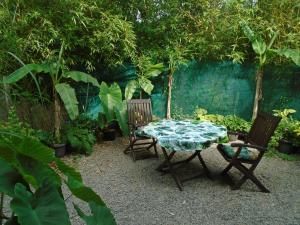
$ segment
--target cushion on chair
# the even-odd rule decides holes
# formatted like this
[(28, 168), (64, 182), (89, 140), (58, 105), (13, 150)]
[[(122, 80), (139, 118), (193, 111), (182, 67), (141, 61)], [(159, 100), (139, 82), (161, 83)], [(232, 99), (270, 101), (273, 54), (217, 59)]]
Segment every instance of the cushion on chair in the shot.
[[(257, 159), (260, 152), (256, 149), (247, 147), (242, 147), (242, 149), (238, 157), (238, 159), (247, 160), (255, 160)], [(231, 158), (233, 158), (236, 153), (237, 152), (239, 147), (232, 147), (231, 144), (236, 143), (242, 143), (240, 142), (230, 142), (232, 143), (224, 144), (220, 144), (218, 148), (220, 150), (228, 157)]]

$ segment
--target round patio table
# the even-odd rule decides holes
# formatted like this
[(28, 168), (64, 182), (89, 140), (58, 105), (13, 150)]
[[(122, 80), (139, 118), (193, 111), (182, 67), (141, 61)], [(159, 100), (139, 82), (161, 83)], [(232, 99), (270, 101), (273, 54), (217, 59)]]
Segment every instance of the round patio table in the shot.
[[(152, 122), (136, 131), (137, 135), (141, 135), (151, 137), (156, 139), (158, 144), (161, 146), (165, 159), (163, 163), (156, 169), (164, 173), (170, 173), (174, 179), (179, 189), (183, 189), (182, 183), (200, 176), (203, 174), (199, 174), (183, 179), (179, 179), (178, 175), (175, 172), (175, 168), (187, 163), (197, 157), (202, 165), (205, 173), (208, 177), (210, 177), (208, 169), (200, 153), (204, 149), (210, 146), (210, 144), (219, 140), (227, 136), (227, 131), (225, 127), (204, 121), (180, 120), (163, 120), (156, 122)], [(186, 159), (175, 162), (171, 162), (172, 159), (177, 152), (194, 152)], [(170, 150), (169, 154), (166, 150)]]

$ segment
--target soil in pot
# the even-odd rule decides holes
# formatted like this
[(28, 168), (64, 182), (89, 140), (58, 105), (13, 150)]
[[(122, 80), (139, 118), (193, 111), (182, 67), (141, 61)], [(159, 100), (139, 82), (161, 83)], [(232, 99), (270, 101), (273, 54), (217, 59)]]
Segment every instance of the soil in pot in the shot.
[(116, 136), (116, 130), (114, 129), (110, 129), (112, 128), (103, 130), (103, 140), (106, 141), (111, 141), (115, 140)]
[(282, 140), (279, 141), (278, 151), (285, 154), (289, 154), (293, 153), (293, 147), (292, 143), (291, 143), (287, 141), (282, 139)]
[(63, 157), (64, 155), (65, 157), (66, 151), (66, 144), (53, 144), (53, 146), (52, 146), (55, 152), (55, 156), (59, 158)]

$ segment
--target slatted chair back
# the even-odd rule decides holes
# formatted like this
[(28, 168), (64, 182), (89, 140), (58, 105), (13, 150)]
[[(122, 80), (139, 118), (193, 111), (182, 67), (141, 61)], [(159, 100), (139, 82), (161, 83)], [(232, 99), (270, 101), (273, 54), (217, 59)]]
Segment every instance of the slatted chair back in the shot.
[(273, 134), (281, 119), (280, 117), (277, 117), (266, 113), (260, 112), (257, 116), (253, 123), (248, 135), (247, 140), (248, 143), (264, 147), (268, 147), (267, 146)]
[(141, 126), (146, 125), (152, 121), (152, 111), (151, 100), (149, 99), (133, 99), (127, 101), (128, 121), (128, 123), (137, 126)]

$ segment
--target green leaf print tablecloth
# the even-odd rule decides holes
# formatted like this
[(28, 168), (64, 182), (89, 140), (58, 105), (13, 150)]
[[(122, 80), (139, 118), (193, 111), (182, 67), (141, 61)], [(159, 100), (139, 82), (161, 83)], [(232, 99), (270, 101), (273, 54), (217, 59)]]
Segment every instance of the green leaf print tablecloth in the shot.
[(161, 121), (149, 123), (149, 124), (145, 126), (140, 128), (136, 131), (136, 135), (152, 137), (156, 138), (160, 146), (166, 149), (176, 151), (190, 151), (201, 150), (209, 146), (213, 142), (219, 141), (218, 139), (226, 137), (227, 131), (224, 126), (216, 125), (210, 122), (198, 121), (191, 121), (187, 120), (183, 121), (173, 120), (161, 120)]

